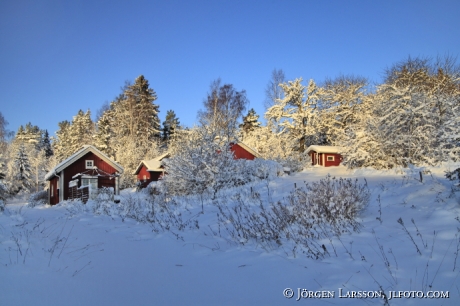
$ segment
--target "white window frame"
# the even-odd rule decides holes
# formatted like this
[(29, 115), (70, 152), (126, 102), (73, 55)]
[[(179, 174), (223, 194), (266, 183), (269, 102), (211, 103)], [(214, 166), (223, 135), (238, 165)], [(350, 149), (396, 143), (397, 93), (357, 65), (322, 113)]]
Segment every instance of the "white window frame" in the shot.
[(94, 160), (85, 160), (85, 169), (93, 169), (94, 167)]
[(327, 161), (335, 161), (335, 156), (331, 155), (328, 155), (327, 157)]
[[(98, 188), (98, 176), (89, 176), (85, 175), (81, 177), (81, 184), (80, 188), (86, 186), (88, 186), (90, 194), (89, 195), (91, 199), (93, 199), (97, 196)], [(88, 180), (88, 184), (87, 185), (83, 185), (83, 180), (86, 179)], [(95, 180), (95, 185), (94, 187), (94, 182), (92, 187), (90, 181), (90, 180), (93, 180), (93, 183)]]
[(147, 177), (144, 173), (143, 177), (144, 183), (147, 179)]

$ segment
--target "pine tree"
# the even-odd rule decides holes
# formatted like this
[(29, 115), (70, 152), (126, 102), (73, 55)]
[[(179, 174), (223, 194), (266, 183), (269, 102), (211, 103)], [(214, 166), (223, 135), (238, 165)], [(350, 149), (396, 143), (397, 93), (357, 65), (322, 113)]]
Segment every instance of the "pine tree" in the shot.
[(96, 125), (96, 133), (94, 137), (94, 142), (96, 147), (103, 152), (109, 156), (114, 156), (114, 151), (112, 147), (112, 143), (114, 139), (115, 135), (114, 135), (112, 126), (113, 124), (113, 112), (110, 108), (101, 115)]
[(246, 116), (243, 117), (243, 123), (239, 125), (239, 126), (243, 133), (243, 135), (253, 131), (261, 126), (261, 123), (258, 121), (259, 117), (253, 108), (251, 108)]
[(47, 159), (52, 156), (54, 154), (52, 149), (48, 131), (46, 130), (44, 130), (42, 134), (41, 142), (40, 146), (43, 151), (45, 152), (45, 156)]
[(172, 110), (168, 110), (167, 113), (165, 120), (163, 123), (163, 133), (162, 137), (163, 141), (167, 141), (172, 138), (174, 138), (176, 131), (179, 127), (180, 123), (178, 118), (176, 116), (175, 112)]
[(141, 75), (136, 79), (134, 84), (127, 87), (124, 93), (125, 98), (119, 102), (119, 112), (127, 128), (127, 136), (137, 138), (140, 142), (152, 140), (160, 136), (160, 121), (158, 116), (159, 110), (159, 106), (153, 103), (157, 98), (155, 91), (149, 87), (148, 81)]
[(80, 109), (76, 116), (73, 117), (72, 123), (70, 127), (69, 135), (70, 139), (69, 139), (72, 153), (81, 148), (84, 145), (89, 145), (93, 144), (94, 124), (91, 118), (91, 114), (90, 109), (85, 113)]
[(58, 162), (60, 162), (64, 160), (72, 154), (75, 153), (71, 151), (70, 135), (71, 123), (66, 120), (58, 123), (59, 128), (56, 134), (56, 138), (53, 138), (52, 145), (54, 153)]
[(14, 174), (13, 179), (13, 183), (14, 189), (17, 193), (23, 191), (29, 191), (31, 187), (31, 180), (30, 176), (31, 170), (29, 158), (26, 152), (23, 143), (19, 147), (17, 154), (14, 160), (14, 167), (13, 172)]

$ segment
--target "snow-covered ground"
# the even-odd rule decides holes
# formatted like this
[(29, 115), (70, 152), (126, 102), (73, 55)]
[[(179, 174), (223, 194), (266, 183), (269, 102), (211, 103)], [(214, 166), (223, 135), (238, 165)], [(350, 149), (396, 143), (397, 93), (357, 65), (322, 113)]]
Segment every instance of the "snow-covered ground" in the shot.
[[(155, 232), (151, 224), (117, 216), (97, 215), (69, 204), (31, 208), (21, 203), (7, 204), (6, 211), (0, 214), (0, 305), (295, 305), (299, 303), (331, 305), (430, 305), (460, 305), (460, 193), (452, 190), (453, 183), (444, 178), (444, 168), (431, 169), (420, 183), (419, 169), (385, 172), (368, 169), (350, 171), (342, 167), (330, 168), (313, 168), (294, 175), (277, 178), (268, 184), (262, 183), (241, 187), (241, 195), (252, 186), (254, 192), (259, 192), (265, 203), (285, 198), (294, 187), (322, 179), (329, 173), (333, 176), (358, 178), (361, 184), (366, 179), (371, 192), (371, 203), (360, 215), (363, 227), (359, 231), (322, 241), (331, 255), (322, 260), (314, 260), (292, 251), (286, 243), (270, 251), (253, 241), (242, 244), (230, 241), (224, 232), (220, 237), (213, 235), (218, 209), (207, 201), (204, 206), (204, 214), (200, 214), (202, 208), (199, 200), (190, 200), (185, 208), (178, 206), (176, 213), (180, 211), (184, 219), (193, 218), (199, 226), (192, 229)], [(444, 295), (448, 291), (449, 298), (405, 298), (404, 295)], [(357, 298), (350, 295), (379, 295), (382, 289), (386, 297)], [(122, 196), (138, 196), (131, 191), (126, 191)], [(292, 288), (292, 298), (285, 298), (290, 292)]]

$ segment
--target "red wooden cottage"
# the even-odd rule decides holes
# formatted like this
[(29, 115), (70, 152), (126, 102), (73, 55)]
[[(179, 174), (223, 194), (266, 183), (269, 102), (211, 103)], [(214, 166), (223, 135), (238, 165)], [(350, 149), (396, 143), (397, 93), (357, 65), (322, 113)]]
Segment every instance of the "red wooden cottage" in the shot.
[(137, 176), (137, 180), (140, 188), (144, 188), (149, 185), (153, 181), (157, 181), (164, 175), (165, 171), (162, 165), (162, 160), (169, 157), (170, 155), (169, 153), (165, 153), (153, 159), (149, 160), (142, 160), (138, 166), (133, 174)]
[(259, 153), (245, 144), (241, 142), (237, 142), (239, 143), (232, 143), (230, 144), (230, 148), (234, 155), (235, 160), (236, 159), (241, 159), (254, 160), (255, 158), (259, 158), (261, 157)]
[(342, 149), (341, 147), (333, 146), (325, 146), (313, 145), (308, 147), (306, 152), (310, 157), (312, 161), (312, 165), (318, 165), (326, 167), (335, 166), (339, 166), (342, 160), (342, 157), (340, 153)]
[(48, 194), (49, 204), (53, 205), (65, 200), (71, 199), (76, 197), (76, 192), (81, 190), (87, 188), (90, 197), (94, 197), (97, 193), (97, 188), (109, 187), (113, 188), (115, 194), (119, 194), (119, 177), (123, 172), (123, 168), (103, 153), (91, 145), (85, 145), (78, 151), (46, 174), (45, 180), (49, 182)]

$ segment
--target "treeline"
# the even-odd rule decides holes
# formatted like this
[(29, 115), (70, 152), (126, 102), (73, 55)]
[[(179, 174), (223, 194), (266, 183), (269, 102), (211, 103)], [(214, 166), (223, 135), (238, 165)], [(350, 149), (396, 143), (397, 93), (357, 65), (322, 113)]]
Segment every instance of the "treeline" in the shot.
[[(278, 83), (277, 87), (269, 87), (270, 97), (275, 97), (265, 114), (268, 124), (243, 135), (243, 139), (267, 157), (282, 157), (301, 158), (309, 144), (341, 146), (344, 159), (343, 163), (352, 168), (361, 167), (373, 167), (379, 169), (427, 164), (431, 166), (447, 160), (459, 161), (460, 157), (460, 69), (453, 58), (446, 57), (435, 60), (419, 58), (409, 58), (388, 68), (382, 84), (372, 86), (365, 78), (352, 76), (343, 76), (333, 79), (329, 79), (319, 85), (312, 79), (304, 86), (302, 78), (291, 81)], [(280, 75), (279, 71), (274, 71), (274, 78)]]
[(305, 150), (311, 145), (331, 145), (341, 147), (345, 164), (349, 167), (372, 167), (380, 169), (423, 164), (435, 165), (448, 160), (458, 161), (460, 157), (460, 68), (453, 57), (435, 59), (409, 58), (387, 68), (381, 84), (370, 84), (366, 78), (355, 76), (342, 76), (317, 83), (313, 79), (306, 83), (301, 78), (287, 81), (282, 70), (274, 70), (266, 89), (265, 114), (266, 123), (262, 124), (254, 109), (247, 110), (249, 103), (244, 89), (239, 91), (231, 84), (225, 84), (219, 79), (212, 82), (201, 109), (197, 115), (199, 122), (195, 127), (182, 127), (173, 110), (167, 111), (166, 119), (162, 124), (158, 118), (159, 108), (156, 94), (142, 74), (131, 84), (125, 84), (120, 94), (110, 103), (105, 104), (93, 122), (90, 110), (84, 112), (80, 110), (72, 120), (59, 122), (59, 129), (51, 140), (48, 133), (31, 124), (19, 128), (12, 141), (7, 141), (6, 121), (1, 115), (0, 164), (0, 178), (3, 182), (3, 188), (8, 188), (13, 193), (42, 187), (45, 172), (75, 152), (83, 145), (92, 144), (122, 165), (125, 170), (121, 187), (133, 186), (135, 182), (133, 172), (141, 160), (152, 158), (166, 151), (177, 157), (175, 165), (170, 167), (189, 175), (214, 163), (211, 153), (226, 147), (229, 142), (242, 141), (254, 148), (266, 159), (273, 160), (294, 171), (300, 170), (310, 162)]

